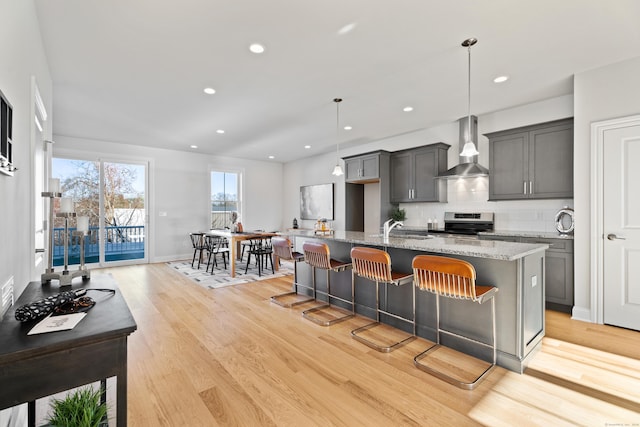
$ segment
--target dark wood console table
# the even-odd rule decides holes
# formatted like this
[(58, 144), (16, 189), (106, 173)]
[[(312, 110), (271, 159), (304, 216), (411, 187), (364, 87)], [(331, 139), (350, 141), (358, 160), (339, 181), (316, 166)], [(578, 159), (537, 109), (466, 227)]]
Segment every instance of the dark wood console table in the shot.
[(38, 321), (18, 322), (14, 316), (15, 308), (47, 296), (61, 292), (57, 282), (43, 285), (39, 282), (30, 283), (11, 309), (5, 314), (0, 325), (0, 410), (29, 401), (29, 426), (35, 425), (35, 400), (50, 395), (97, 381), (106, 384), (106, 379), (115, 376), (117, 380), (117, 403), (116, 410), (117, 426), (127, 426), (127, 338), (138, 327), (114, 279), (109, 275), (98, 275), (87, 281), (73, 283), (70, 289), (87, 288), (107, 288), (116, 290), (115, 296), (105, 292), (90, 291), (86, 294), (98, 302), (73, 330), (27, 336), (28, 332)]

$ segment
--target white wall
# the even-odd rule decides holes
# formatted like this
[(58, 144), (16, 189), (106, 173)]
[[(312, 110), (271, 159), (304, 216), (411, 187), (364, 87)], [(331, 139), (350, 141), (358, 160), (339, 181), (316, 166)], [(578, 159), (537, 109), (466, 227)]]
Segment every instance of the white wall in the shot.
[[(406, 203), (400, 205), (407, 213), (406, 225), (426, 226), (428, 219), (437, 219), (441, 228), (445, 211), (490, 211), (496, 213), (496, 228), (507, 230), (555, 231), (554, 217), (556, 212), (565, 205), (574, 205), (572, 200), (513, 201), (495, 202), (488, 202), (488, 178), (453, 181), (448, 182), (448, 203)], [(482, 134), (574, 116), (573, 115), (573, 96), (568, 95), (478, 116), (479, 148), (479, 163), (488, 167), (488, 139)], [(330, 154), (306, 159), (286, 164), (284, 172), (285, 217), (293, 218), (299, 216), (298, 197), (299, 186), (327, 182), (333, 179), (336, 183), (336, 229), (344, 228), (344, 176), (337, 179), (331, 175), (335, 156)], [(457, 121), (435, 127), (377, 141), (354, 148), (341, 150), (340, 156), (354, 155), (381, 149), (393, 151), (439, 142), (444, 142), (451, 145), (447, 155), (450, 168), (459, 162), (458, 152), (459, 127)], [(310, 227), (312, 222), (308, 222), (303, 227)]]
[(580, 212), (576, 219), (575, 238), (575, 305), (573, 313), (574, 317), (589, 321), (595, 321), (595, 313), (591, 311), (591, 282), (596, 279), (591, 276), (590, 250), (600, 237), (591, 235), (590, 222), (595, 219), (590, 218), (591, 191), (590, 186), (591, 168), (590, 147), (592, 122), (640, 114), (640, 85), (637, 80), (640, 75), (640, 57), (577, 74), (574, 79), (575, 127), (574, 142), (574, 196), (576, 212)]
[[(13, 107), (13, 122), (14, 164), (19, 168), (13, 177), (0, 174), (0, 235), (2, 239), (0, 246), (0, 286), (4, 285), (10, 277), (14, 277), (14, 293), (16, 298), (21, 294), (28, 282), (39, 278), (34, 266), (34, 215), (32, 204), (35, 197), (32, 187), (33, 165), (33, 151), (31, 137), (33, 117), (32, 107), (33, 101), (31, 80), (33, 76), (37, 83), (47, 111), (51, 114), (52, 107), (52, 83), (40, 35), (34, 4), (32, 0), (0, 0), (0, 57), (2, 61), (0, 68), (0, 89)], [(12, 409), (0, 410), (0, 425), (26, 425), (26, 404)], [(45, 125), (44, 136), (50, 139), (51, 129)]]
[[(216, 168), (220, 170), (242, 170), (244, 179), (242, 186), (244, 204), (241, 221), (246, 230), (256, 229), (275, 230), (280, 229), (282, 214), (282, 165), (278, 163), (256, 161), (204, 155), (203, 154), (127, 145), (110, 142), (80, 139), (54, 135), (54, 156), (72, 158), (149, 161), (149, 193), (147, 197), (149, 216), (149, 258), (151, 262), (158, 262), (179, 259), (192, 254), (188, 233), (208, 229), (210, 222), (210, 170)], [(167, 216), (159, 216), (159, 212), (165, 212)]]
[[(0, 0), (0, 57), (2, 61), (0, 68), (0, 89), (13, 107), (13, 121), (14, 163), (18, 168), (13, 178), (0, 173), (0, 235), (2, 239), (0, 246), (0, 286), (4, 285), (9, 277), (14, 277), (16, 297), (20, 294), (28, 282), (39, 278), (34, 267), (34, 215), (32, 205), (34, 198), (32, 186), (33, 160), (31, 143), (33, 98), (31, 92), (31, 78), (35, 77), (47, 111), (51, 114), (52, 84), (39, 30), (34, 3), (30, 0), (13, 1), (7, 0)], [(45, 129), (45, 137), (51, 137), (50, 127)]]

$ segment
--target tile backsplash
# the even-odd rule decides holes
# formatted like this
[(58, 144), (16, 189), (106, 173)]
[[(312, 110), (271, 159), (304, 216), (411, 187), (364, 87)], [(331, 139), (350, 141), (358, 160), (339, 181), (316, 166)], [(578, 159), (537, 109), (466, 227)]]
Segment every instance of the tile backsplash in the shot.
[(475, 178), (471, 179), (449, 180), (448, 185), (448, 203), (406, 203), (399, 206), (406, 211), (407, 219), (403, 222), (409, 226), (422, 226), (426, 227), (429, 220), (437, 220), (439, 229), (444, 227), (444, 211), (465, 212), (493, 212), (495, 216), (495, 230), (524, 231), (555, 232), (555, 214), (565, 206), (573, 207), (573, 199), (526, 200), (508, 201), (488, 201), (488, 178)]

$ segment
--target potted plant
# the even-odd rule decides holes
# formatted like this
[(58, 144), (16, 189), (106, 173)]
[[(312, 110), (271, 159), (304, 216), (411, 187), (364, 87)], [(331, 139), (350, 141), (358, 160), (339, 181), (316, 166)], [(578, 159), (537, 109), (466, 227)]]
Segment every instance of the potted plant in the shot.
[(391, 212), (391, 218), (395, 221), (404, 221), (406, 218), (406, 211), (403, 209), (398, 208), (400, 207), (395, 207)]
[(107, 408), (106, 404), (101, 403), (101, 389), (95, 390), (91, 387), (83, 387), (67, 394), (64, 399), (53, 399), (48, 417), (49, 425), (60, 427), (102, 427), (108, 425), (106, 416), (107, 412)]

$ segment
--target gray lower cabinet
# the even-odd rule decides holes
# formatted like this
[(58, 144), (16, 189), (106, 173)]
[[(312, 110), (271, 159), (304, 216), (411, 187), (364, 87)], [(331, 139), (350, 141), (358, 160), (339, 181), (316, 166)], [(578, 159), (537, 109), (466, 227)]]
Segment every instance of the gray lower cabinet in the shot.
[(447, 152), (450, 146), (444, 143), (437, 143), (416, 148), (394, 152), (391, 155), (390, 169), (391, 173), (391, 203), (410, 202), (445, 202), (447, 198), (446, 189), (446, 180), (435, 179), (437, 176), (447, 170)]
[(573, 198), (573, 118), (514, 129), (486, 134), (489, 139), (489, 179), (489, 200)]
[(545, 301), (548, 303), (559, 304), (565, 306), (572, 307), (574, 303), (574, 281), (573, 240), (537, 238), (528, 238), (524, 237), (520, 239), (524, 243), (545, 243), (549, 245), (545, 258)]
[(354, 182), (370, 180), (375, 180), (380, 178), (380, 155), (383, 153), (389, 154), (381, 151), (379, 152), (369, 153), (351, 157), (345, 157), (345, 182)]
[(506, 236), (493, 236), (480, 234), (479, 238), (485, 240), (495, 240), (528, 243), (539, 243), (548, 244), (550, 248), (546, 251), (545, 258), (545, 300), (549, 308), (556, 309), (569, 312), (574, 303), (574, 267), (573, 240), (567, 239), (540, 238), (528, 237)]

